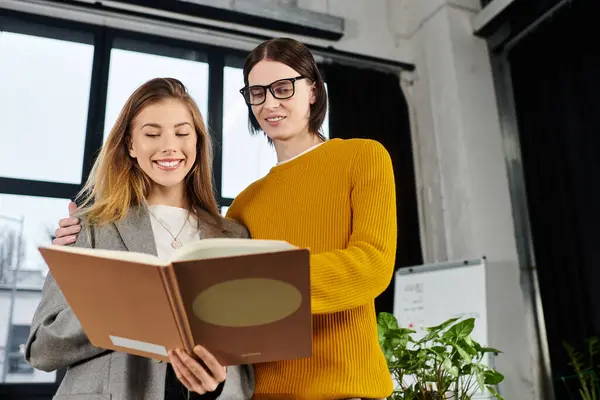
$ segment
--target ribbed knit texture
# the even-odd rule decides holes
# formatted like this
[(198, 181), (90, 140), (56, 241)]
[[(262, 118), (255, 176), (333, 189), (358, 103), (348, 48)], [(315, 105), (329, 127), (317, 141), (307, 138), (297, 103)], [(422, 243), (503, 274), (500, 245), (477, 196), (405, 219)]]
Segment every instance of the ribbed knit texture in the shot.
[(255, 365), (256, 382), (255, 399), (339, 399), (356, 397), (383, 398), (391, 394), (392, 383), (378, 340), (374, 300), (389, 284), (393, 273), (397, 237), (395, 186), (392, 165), (389, 155), (382, 145), (375, 141), (360, 139), (333, 139), (302, 156), (272, 168), (269, 174), (249, 187), (236, 198), (227, 215), (247, 225), (252, 238), (285, 240), (297, 246), (311, 248), (311, 281), (313, 324), (313, 355), (309, 358)]

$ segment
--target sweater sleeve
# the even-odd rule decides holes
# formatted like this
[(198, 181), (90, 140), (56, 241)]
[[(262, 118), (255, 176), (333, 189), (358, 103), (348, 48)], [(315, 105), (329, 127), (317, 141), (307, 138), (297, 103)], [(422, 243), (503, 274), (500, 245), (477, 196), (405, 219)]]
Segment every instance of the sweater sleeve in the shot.
[(358, 307), (372, 301), (387, 288), (393, 275), (397, 240), (396, 194), (393, 168), (389, 154), (380, 143), (369, 140), (364, 143), (355, 156), (351, 171), (352, 183), (350, 197), (350, 202), (352, 209), (352, 231), (347, 248), (311, 255), (311, 282), (312, 310), (313, 314), (333, 313)]

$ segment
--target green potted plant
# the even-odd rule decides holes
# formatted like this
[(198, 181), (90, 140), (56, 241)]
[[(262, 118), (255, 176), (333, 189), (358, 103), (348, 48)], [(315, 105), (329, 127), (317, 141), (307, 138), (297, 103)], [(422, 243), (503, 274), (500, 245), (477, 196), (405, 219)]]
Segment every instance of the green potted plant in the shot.
[(424, 337), (414, 338), (414, 330), (399, 327), (396, 318), (391, 314), (383, 312), (378, 315), (379, 341), (387, 362), (390, 373), (398, 385), (388, 400), (470, 400), (478, 392), (487, 390), (495, 399), (504, 400), (493, 386), (503, 381), (504, 376), (494, 369), (490, 368), (482, 362), (487, 353), (500, 353), (499, 350), (482, 346), (471, 338), (471, 333), (474, 327), (474, 318), (464, 319), (452, 318), (437, 326), (426, 328)]

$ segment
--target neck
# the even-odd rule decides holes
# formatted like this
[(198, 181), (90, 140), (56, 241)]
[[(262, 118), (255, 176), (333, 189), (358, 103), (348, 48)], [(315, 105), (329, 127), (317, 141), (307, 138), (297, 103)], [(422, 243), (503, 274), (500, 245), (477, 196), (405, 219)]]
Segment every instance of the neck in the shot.
[(149, 195), (146, 202), (150, 205), (164, 205), (182, 208), (186, 208), (187, 206), (184, 195), (183, 184), (178, 187), (166, 187), (157, 185), (153, 186)]
[(284, 140), (275, 140), (273, 141), (277, 156), (277, 161), (280, 163), (288, 160), (303, 152), (322, 141), (317, 135), (307, 132), (306, 134), (300, 135)]

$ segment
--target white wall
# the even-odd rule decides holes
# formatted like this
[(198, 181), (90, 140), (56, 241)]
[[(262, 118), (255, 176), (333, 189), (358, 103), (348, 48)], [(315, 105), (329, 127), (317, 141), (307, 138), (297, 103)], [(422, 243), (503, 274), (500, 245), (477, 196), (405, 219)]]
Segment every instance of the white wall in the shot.
[(519, 264), (505, 156), (487, 42), (472, 35), (471, 21), (478, 11), (478, 1), (419, 0), (411, 3), (412, 25), (416, 27), (412, 41), (416, 70), (413, 84), (407, 88), (414, 112), (415, 128), (413, 132), (417, 181), (421, 214), (421, 233), (425, 262), (469, 259), (486, 256), (488, 260), (487, 288), (489, 345), (504, 351), (496, 360), (496, 366), (505, 376), (505, 382), (500, 385), (501, 394), (507, 399), (522, 400), (541, 399), (540, 364), (531, 295), (527, 287), (528, 275), (527, 267)]
[(297, 0), (298, 7), (345, 18), (346, 23), (344, 36), (340, 41), (328, 43), (335, 49), (392, 60), (404, 62), (412, 62), (412, 55), (410, 39), (407, 31), (409, 16), (406, 5), (408, 0)]

